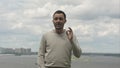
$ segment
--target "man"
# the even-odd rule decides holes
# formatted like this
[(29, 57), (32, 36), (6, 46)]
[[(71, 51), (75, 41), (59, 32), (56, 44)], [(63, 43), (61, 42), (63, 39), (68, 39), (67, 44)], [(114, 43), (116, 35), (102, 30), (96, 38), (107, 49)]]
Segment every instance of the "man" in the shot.
[(53, 15), (53, 22), (55, 29), (49, 32), (45, 33), (42, 37), (39, 50), (39, 58), (38, 56), (39, 60), (38, 59), (39, 63), (40, 64), (38, 64), (40, 68), (70, 68), (71, 66), (71, 62), (72, 50), (75, 57), (76, 56), (78, 58), (80, 57), (81, 53), (81, 49), (80, 49), (76, 38), (73, 34), (73, 32), (71, 28), (69, 26), (69, 30), (65, 30), (64, 27), (65, 22), (66, 24), (66, 15), (63, 11), (59, 10), (57, 10)]

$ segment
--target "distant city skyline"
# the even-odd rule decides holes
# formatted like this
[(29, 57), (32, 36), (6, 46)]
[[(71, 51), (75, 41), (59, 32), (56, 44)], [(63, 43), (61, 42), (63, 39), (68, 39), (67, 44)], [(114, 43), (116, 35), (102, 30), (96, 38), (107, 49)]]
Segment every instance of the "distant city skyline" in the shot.
[(9, 48), (31, 48), (32, 50), (37, 52), (39, 48), (42, 34), (51, 30), (55, 28), (54, 27), (52, 23), (52, 14), (57, 10), (64, 10), (67, 16), (67, 21), (65, 27), (65, 29), (69, 27), (71, 27), (76, 35), (78, 39), (78, 41), (83, 52), (87, 52), (104, 53), (120, 53), (120, 8), (119, 10), (120, 1), (118, 0), (68, 0), (42, 0), (0, 0), (0, 43), (0, 47)]
[(12, 48), (4, 48), (0, 47), (0, 54), (8, 54), (21, 55), (30, 55), (38, 53), (37, 52), (33, 52), (32, 53), (31, 48), (14, 48), (16, 49)]

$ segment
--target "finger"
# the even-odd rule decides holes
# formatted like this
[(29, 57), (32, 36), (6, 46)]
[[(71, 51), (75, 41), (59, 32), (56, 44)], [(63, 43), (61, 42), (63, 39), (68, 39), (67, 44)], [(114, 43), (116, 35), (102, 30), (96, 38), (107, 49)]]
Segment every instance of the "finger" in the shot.
[(66, 33), (68, 35), (72, 32), (69, 30), (67, 30)]
[(72, 31), (71, 27), (68, 27), (70, 31)]
[(69, 33), (68, 29), (66, 32), (67, 36)]

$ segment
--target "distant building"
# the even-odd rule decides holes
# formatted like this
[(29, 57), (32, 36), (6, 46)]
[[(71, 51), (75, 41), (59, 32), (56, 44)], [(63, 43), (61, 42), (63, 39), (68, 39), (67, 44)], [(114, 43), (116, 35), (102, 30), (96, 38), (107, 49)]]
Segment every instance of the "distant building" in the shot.
[(31, 49), (32, 48), (14, 48), (16, 49), (10, 48), (4, 48), (0, 47), (0, 53), (3, 54), (9, 54), (22, 55), (31, 55), (32, 54)]
[(14, 53), (14, 49), (10, 48), (5, 48), (1, 50), (1, 53), (6, 54), (13, 54)]
[(31, 54), (31, 48), (27, 48), (26, 50), (26, 54)]
[(16, 55), (17, 54), (30, 55), (31, 53), (31, 48), (26, 48), (28, 49), (22, 48), (16, 48), (15, 51)]

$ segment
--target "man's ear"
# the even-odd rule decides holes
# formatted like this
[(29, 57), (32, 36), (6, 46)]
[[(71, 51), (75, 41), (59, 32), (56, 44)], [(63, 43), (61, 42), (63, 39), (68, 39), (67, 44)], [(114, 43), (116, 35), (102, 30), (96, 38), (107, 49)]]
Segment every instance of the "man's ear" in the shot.
[(67, 22), (66, 18), (65, 20), (65, 24)]

